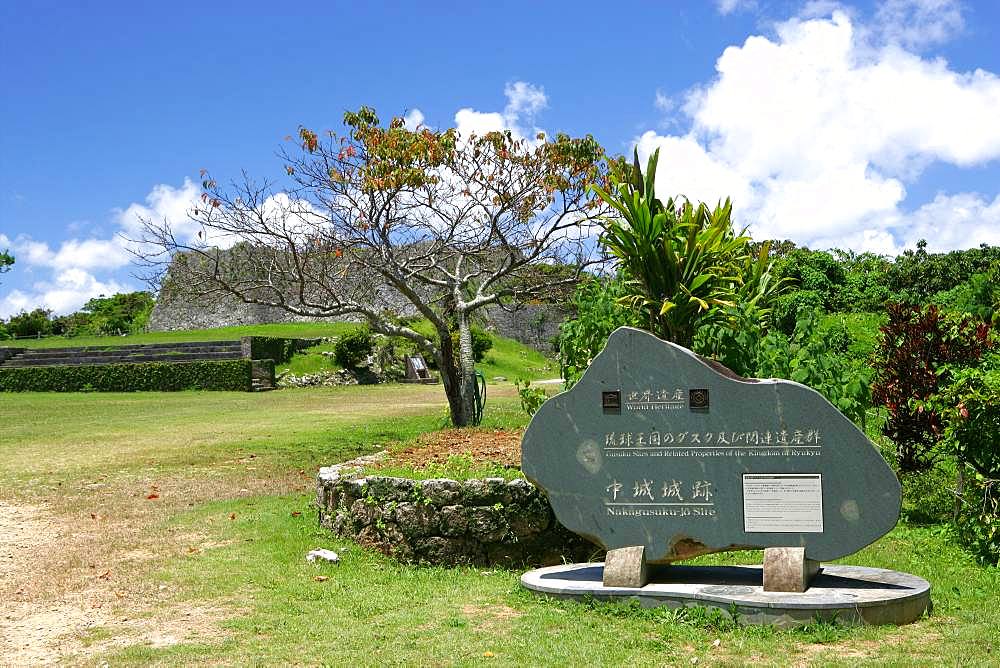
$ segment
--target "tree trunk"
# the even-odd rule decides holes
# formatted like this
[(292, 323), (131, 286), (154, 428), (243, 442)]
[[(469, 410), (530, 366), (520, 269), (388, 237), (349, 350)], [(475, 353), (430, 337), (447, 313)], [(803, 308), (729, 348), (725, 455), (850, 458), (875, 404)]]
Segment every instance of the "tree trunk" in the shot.
[(459, 324), (459, 349), (455, 349), (450, 332), (445, 329), (439, 332), (440, 344), (440, 357), (438, 361), (444, 387), (448, 400), (452, 424), (457, 427), (473, 425), (475, 413), (475, 387), (474, 364), (469, 323), (466, 315), (462, 313), (458, 316)]
[(965, 464), (961, 457), (957, 458), (955, 500), (952, 515), (952, 519), (953, 523), (957, 523), (962, 507), (964, 501), (965, 485)]

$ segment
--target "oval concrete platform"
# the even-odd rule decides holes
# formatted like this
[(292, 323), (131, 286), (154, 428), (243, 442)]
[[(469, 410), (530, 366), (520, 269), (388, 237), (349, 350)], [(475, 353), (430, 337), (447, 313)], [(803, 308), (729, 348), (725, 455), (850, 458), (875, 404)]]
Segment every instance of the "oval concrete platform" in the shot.
[(719, 609), (729, 615), (735, 614), (741, 624), (772, 625), (785, 628), (810, 623), (819, 619), (851, 624), (906, 624), (915, 621), (931, 608), (930, 585), (926, 580), (910, 574), (890, 570), (846, 565), (825, 565), (805, 593), (763, 592), (761, 566), (697, 566), (675, 565), (651, 568), (649, 585), (639, 588), (603, 587), (603, 563), (587, 563), (555, 566), (529, 571), (521, 577), (522, 585), (536, 593), (564, 599), (637, 600), (645, 607), (667, 606), (672, 607), (699, 606)]

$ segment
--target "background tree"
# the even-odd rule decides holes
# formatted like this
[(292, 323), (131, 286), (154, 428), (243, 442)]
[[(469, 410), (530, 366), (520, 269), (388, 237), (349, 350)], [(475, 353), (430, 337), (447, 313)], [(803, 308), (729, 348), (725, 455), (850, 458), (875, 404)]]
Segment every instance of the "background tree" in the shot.
[[(594, 138), (538, 137), (532, 143), (503, 131), (461, 138), (455, 130), (407, 129), (398, 117), (385, 127), (370, 108), (344, 114), (345, 132), (320, 135), (305, 127), (298, 130), (299, 150), (281, 152), (291, 187), (278, 191), (271, 182), (258, 183), (247, 176), (225, 188), (204, 173), (202, 201), (189, 215), (203, 230), (194, 240), (180, 238), (167, 222), (144, 221), (145, 259), (170, 290), (192, 299), (228, 294), (248, 303), (272, 305), (304, 317), (362, 317), (375, 332), (407, 338), (438, 362), (454, 425), (468, 425), (474, 418), (475, 382), (471, 324), (475, 313), (488, 306), (515, 304), (577, 281), (583, 269), (596, 262), (590, 226), (603, 209), (588, 187), (606, 176), (605, 154)], [(430, 322), (434, 334), (427, 335), (398, 319), (404, 307)], [(562, 265), (570, 270), (559, 273), (536, 271), (539, 265)], [(216, 246), (236, 244), (224, 252)], [(168, 276), (162, 271), (174, 259)]]
[(0, 253), (0, 274), (10, 271), (15, 262), (15, 258), (6, 250), (1, 252)]
[(87, 328), (91, 333), (99, 335), (119, 335), (144, 331), (155, 302), (151, 293), (143, 291), (116, 294), (109, 297), (102, 296), (88, 300), (81, 310), (87, 317)]

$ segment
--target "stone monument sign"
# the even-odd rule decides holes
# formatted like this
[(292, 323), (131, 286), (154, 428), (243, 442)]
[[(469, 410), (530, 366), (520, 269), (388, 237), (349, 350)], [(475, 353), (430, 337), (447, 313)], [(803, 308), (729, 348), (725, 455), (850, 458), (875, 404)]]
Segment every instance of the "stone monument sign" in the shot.
[(635, 328), (617, 329), (579, 382), (569, 391), (547, 400), (531, 421), (522, 442), (522, 469), (528, 478), (545, 489), (557, 518), (564, 526), (609, 550), (604, 576), (623, 559), (634, 578), (644, 579), (645, 565), (634, 560), (667, 563), (708, 553), (739, 549), (796, 548), (786, 554), (766, 553), (764, 580), (767, 588), (768, 560), (777, 565), (792, 558), (806, 583), (820, 560), (837, 559), (857, 551), (887, 533), (898, 522), (901, 494), (897, 478), (865, 435), (819, 393), (793, 381), (742, 379), (682, 348)]

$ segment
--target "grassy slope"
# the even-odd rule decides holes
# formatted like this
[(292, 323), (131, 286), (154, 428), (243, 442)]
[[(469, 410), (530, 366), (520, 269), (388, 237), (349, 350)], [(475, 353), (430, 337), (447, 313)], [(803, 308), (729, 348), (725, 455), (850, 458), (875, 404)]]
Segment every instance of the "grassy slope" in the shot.
[[(311, 502), (314, 468), (371, 450), (371, 444), (411, 437), (438, 425), (444, 406), (440, 387), (387, 386), (302, 390), (267, 393), (31, 394), (3, 396), (0, 405), (0, 499), (42, 505), (74, 527), (26, 578), (40, 587), (73, 589), (77, 570), (88, 585), (113, 589), (114, 619), (168, 618), (172, 611), (211, 609), (223, 632), (162, 647), (127, 638), (116, 621), (90, 631), (91, 638), (122, 638), (124, 650), (109, 646), (93, 660), (129, 665), (206, 663), (216, 665), (337, 663), (447, 665), (495, 661), (518, 665), (687, 665), (693, 656), (710, 665), (786, 664), (855, 665), (866, 660), (883, 665), (987, 665), (1000, 653), (1000, 569), (978, 567), (936, 528), (900, 526), (876, 544), (847, 559), (848, 563), (903, 569), (930, 579), (936, 608), (932, 617), (907, 627), (844, 629), (824, 624), (794, 632), (736, 627), (696, 614), (550, 602), (528, 596), (518, 585), (518, 571), (406, 567), (317, 530)], [(509, 393), (490, 402), (487, 421), (494, 426), (523, 423)], [(342, 551), (342, 564), (331, 567), (305, 564), (303, 554), (320, 545)], [(74, 546), (92, 523), (92, 512), (103, 522), (84, 556), (73, 557)], [(743, 553), (701, 558), (702, 563), (740, 563), (760, 556)], [(124, 557), (143, 545), (155, 555), (139, 562)], [(155, 486), (160, 498), (150, 501), (145, 495)], [(109, 566), (108, 581), (93, 577)]]

